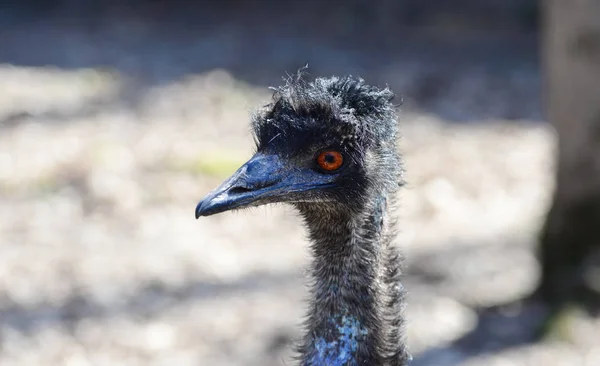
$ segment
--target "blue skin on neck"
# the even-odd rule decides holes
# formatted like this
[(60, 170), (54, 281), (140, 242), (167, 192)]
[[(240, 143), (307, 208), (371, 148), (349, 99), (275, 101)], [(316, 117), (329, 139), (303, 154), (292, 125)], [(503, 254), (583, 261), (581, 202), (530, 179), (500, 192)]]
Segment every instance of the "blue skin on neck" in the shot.
[(337, 336), (335, 340), (331, 341), (327, 341), (324, 337), (320, 336), (313, 339), (314, 349), (313, 354), (309, 359), (308, 365), (313, 366), (352, 366), (358, 364), (355, 358), (359, 343), (362, 337), (368, 333), (361, 325), (355, 317), (344, 315), (329, 318), (329, 322), (337, 329)]

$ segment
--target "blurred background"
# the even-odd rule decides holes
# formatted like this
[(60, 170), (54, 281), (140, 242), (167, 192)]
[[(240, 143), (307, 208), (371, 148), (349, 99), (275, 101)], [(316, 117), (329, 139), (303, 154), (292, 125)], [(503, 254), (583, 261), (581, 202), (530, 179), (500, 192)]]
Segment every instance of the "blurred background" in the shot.
[[(0, 365), (180, 365), (290, 365), (305, 306), (305, 270), (309, 260), (305, 234), (296, 213), (285, 207), (266, 207), (194, 220), (196, 202), (251, 156), (253, 146), (248, 123), (251, 110), (270, 101), (269, 86), (281, 85), (283, 77), (308, 63), (311, 76), (356, 75), (403, 96), (400, 148), (405, 158), (408, 184), (401, 194), (399, 245), (406, 256), (406, 284), (409, 294), (407, 334), (415, 365), (600, 365), (600, 321), (594, 317), (591, 296), (579, 296), (580, 284), (599, 290), (599, 272), (582, 269), (600, 242), (595, 225), (600, 222), (599, 167), (600, 119), (598, 115), (600, 75), (600, 8), (594, 0), (569, 1), (491, 0), (202, 1), (164, 0), (30, 0), (0, 7)], [(548, 209), (561, 203), (576, 225), (561, 217), (546, 220)], [(562, 47), (564, 38), (580, 24), (585, 30), (572, 48)], [(553, 194), (555, 187), (569, 187), (575, 184), (577, 194)], [(567, 204), (569, 199), (590, 204), (577, 211)], [(578, 59), (569, 64), (569, 57), (589, 57), (589, 64)]]

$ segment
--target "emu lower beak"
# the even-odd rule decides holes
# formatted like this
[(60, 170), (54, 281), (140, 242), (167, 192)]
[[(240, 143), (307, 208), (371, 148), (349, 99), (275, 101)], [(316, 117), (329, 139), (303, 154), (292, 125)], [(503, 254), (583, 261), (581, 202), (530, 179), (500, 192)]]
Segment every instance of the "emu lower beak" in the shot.
[(284, 168), (279, 158), (274, 155), (266, 155), (258, 153), (254, 156), (217, 188), (205, 196), (198, 204), (195, 211), (196, 218), (203, 216), (207, 216), (238, 208), (278, 201), (290, 188), (289, 182), (285, 182)]

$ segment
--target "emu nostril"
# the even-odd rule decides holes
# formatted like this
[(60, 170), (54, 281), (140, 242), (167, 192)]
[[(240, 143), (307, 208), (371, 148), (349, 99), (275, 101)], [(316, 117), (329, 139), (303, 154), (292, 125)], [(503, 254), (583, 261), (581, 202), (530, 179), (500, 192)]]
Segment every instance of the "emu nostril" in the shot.
[(253, 190), (248, 188), (242, 187), (233, 187), (235, 188), (231, 188), (229, 191), (230, 194), (241, 194), (245, 193), (250, 192)]

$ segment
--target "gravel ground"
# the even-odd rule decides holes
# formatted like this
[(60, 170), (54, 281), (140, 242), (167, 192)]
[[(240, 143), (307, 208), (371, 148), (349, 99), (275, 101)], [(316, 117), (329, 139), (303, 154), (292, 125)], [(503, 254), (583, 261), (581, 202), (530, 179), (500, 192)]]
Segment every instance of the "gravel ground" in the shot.
[[(249, 111), (270, 98), (266, 86), (236, 72), (185, 62), (190, 53), (203, 51), (201, 44), (191, 51), (185, 42), (168, 48), (168, 57), (160, 42), (151, 59), (146, 51), (152, 47), (130, 50), (128, 41), (140, 35), (107, 26), (90, 35), (40, 22), (11, 28), (0, 36), (5, 64), (0, 67), (0, 361), (0, 365), (212, 365), (291, 365), (291, 345), (298, 335), (305, 297), (303, 274), (309, 259), (303, 230), (295, 213), (285, 206), (266, 207), (194, 220), (193, 210), (198, 200), (251, 155), (252, 145), (247, 123)], [(548, 125), (540, 121), (537, 69), (527, 57), (491, 71), (455, 61), (451, 74), (434, 71), (448, 69), (439, 58), (427, 56), (428, 61), (415, 62), (419, 55), (400, 57), (373, 72), (354, 52), (312, 47), (313, 54), (328, 50), (327, 60), (350, 54), (340, 72), (357, 72), (378, 82), (387, 79), (394, 89), (407, 95), (402, 121), (401, 148), (406, 159), (408, 186), (401, 192), (401, 233), (396, 241), (407, 257), (409, 340), (417, 365), (600, 365), (599, 322), (576, 312), (558, 336), (536, 345), (527, 342), (543, 311), (535, 308), (509, 309), (499, 315), (486, 315), (481, 309), (518, 298), (534, 288), (538, 272), (532, 249), (551, 194), (555, 137)], [(243, 43), (228, 30), (202, 42), (226, 42), (212, 57), (227, 68), (227, 45)], [(40, 63), (59, 67), (29, 66), (22, 58), (24, 43), (32, 46)], [(302, 54), (307, 43), (299, 40), (286, 49)], [(101, 56), (109, 57), (108, 66), (89, 68)], [(332, 70), (326, 62), (317, 63), (315, 74)], [(287, 70), (279, 58), (276, 79)], [(431, 87), (443, 81), (442, 91)]]

